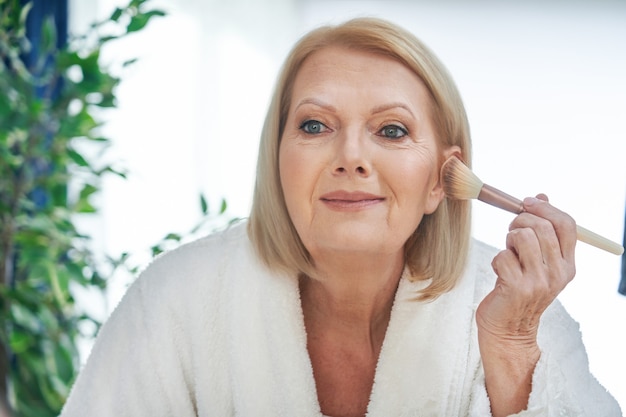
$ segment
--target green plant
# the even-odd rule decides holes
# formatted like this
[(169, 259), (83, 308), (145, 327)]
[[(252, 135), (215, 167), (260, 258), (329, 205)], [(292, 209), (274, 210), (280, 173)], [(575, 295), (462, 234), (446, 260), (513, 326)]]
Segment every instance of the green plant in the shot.
[[(76, 217), (98, 213), (91, 199), (100, 189), (102, 176), (109, 174), (124, 176), (123, 172), (101, 157), (110, 141), (99, 133), (103, 110), (116, 107), (115, 89), (120, 82), (120, 75), (102, 64), (100, 54), (103, 45), (143, 29), (153, 17), (165, 15), (163, 11), (147, 8), (147, 0), (131, 0), (127, 6), (118, 8), (106, 19), (91, 26), (87, 33), (71, 38), (65, 47), (57, 48), (55, 23), (52, 19), (45, 20), (37, 62), (27, 68), (22, 57), (31, 47), (24, 27), (30, 6), (18, 0), (0, 0), (0, 400), (16, 416), (41, 417), (58, 415), (79, 369), (77, 338), (91, 337), (99, 325), (98, 321), (77, 309), (73, 295), (74, 286), (105, 288), (106, 277), (126, 261), (126, 254), (117, 260), (100, 255), (93, 250), (89, 236), (82, 233), (76, 225)], [(81, 335), (81, 322), (91, 322), (93, 331)]]

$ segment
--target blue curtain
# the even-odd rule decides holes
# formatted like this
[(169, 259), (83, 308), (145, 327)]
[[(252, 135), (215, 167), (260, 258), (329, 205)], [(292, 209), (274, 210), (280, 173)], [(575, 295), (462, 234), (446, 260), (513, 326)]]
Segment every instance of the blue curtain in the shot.
[[(41, 59), (45, 59), (46, 65), (52, 65), (56, 56), (52, 55), (43, 57), (40, 48), (42, 37), (42, 27), (46, 19), (53, 18), (56, 31), (56, 44), (57, 48), (62, 48), (67, 43), (68, 27), (68, 4), (67, 0), (21, 0), (22, 4), (31, 3), (32, 7), (26, 22), (26, 34), (31, 44), (31, 50), (26, 54), (22, 58), (26, 66), (32, 69)], [(31, 197), (38, 207), (45, 205), (48, 197), (42, 190), (35, 190)], [(40, 161), (36, 164), (36, 168), (40, 175), (45, 175), (47, 170), (47, 161)], [(62, 80), (55, 85), (50, 98), (53, 100), (57, 97), (62, 87)], [(36, 93), (42, 98), (45, 91), (48, 91), (48, 87), (44, 85), (36, 87)], [(41, 71), (45, 73), (45, 66)], [(52, 136), (48, 140), (52, 142)]]
[[(623, 295), (626, 295), (626, 253), (622, 254), (622, 278), (619, 284), (619, 288), (618, 289), (619, 293)], [(626, 214), (624, 214), (624, 241), (623, 246), (626, 247)]]
[[(67, 0), (22, 0), (22, 4), (32, 3), (32, 8), (26, 22), (26, 34), (32, 45), (30, 53), (23, 57), (27, 66), (34, 64), (37, 60), (40, 53), (39, 47), (42, 35), (42, 26), (44, 21), (51, 16), (54, 20), (57, 33), (57, 47), (61, 48), (67, 43), (68, 23), (68, 5)], [(52, 60), (55, 57), (48, 57)]]

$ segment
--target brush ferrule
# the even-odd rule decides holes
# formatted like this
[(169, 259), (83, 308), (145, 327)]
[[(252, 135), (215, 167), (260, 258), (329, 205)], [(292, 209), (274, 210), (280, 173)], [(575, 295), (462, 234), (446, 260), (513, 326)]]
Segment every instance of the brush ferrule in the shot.
[(483, 185), (477, 199), (491, 205), (497, 207), (515, 214), (520, 214), (523, 210), (523, 205), (522, 201), (503, 192), (487, 184), (483, 184)]

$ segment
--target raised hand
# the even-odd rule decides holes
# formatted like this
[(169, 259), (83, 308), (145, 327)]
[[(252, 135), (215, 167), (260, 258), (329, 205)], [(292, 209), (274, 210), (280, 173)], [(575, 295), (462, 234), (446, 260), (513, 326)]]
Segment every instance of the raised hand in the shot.
[(511, 414), (525, 409), (531, 389), (532, 374), (540, 355), (537, 343), (537, 335), (541, 315), (575, 275), (576, 224), (570, 216), (550, 205), (546, 196), (541, 194), (534, 198), (524, 199), (524, 211), (515, 218), (510, 226), (506, 241), (506, 248), (493, 259), (492, 266), (497, 276), (495, 287), (479, 305), (476, 316), (479, 344), (485, 372), (486, 383), (494, 416)]

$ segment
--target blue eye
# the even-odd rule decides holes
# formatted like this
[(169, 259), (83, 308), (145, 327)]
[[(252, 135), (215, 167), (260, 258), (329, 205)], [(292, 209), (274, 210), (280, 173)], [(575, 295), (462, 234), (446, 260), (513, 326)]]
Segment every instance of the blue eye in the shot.
[(299, 129), (305, 132), (305, 133), (314, 135), (317, 134), (324, 132), (327, 128), (324, 124), (318, 121), (314, 120), (307, 120), (300, 125)]
[(396, 125), (388, 125), (381, 128), (378, 134), (386, 138), (391, 139), (399, 139), (407, 135), (408, 131), (405, 129)]

